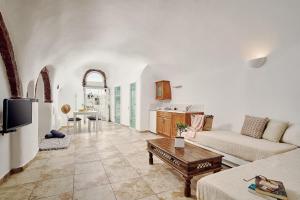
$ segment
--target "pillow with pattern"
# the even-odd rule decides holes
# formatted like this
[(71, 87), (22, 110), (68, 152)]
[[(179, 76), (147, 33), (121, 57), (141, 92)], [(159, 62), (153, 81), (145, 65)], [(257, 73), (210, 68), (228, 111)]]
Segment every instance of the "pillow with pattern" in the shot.
[(264, 131), (269, 120), (268, 118), (263, 118), (246, 115), (245, 118), (243, 126), (241, 132), (242, 135), (245, 135), (259, 139), (262, 138)]

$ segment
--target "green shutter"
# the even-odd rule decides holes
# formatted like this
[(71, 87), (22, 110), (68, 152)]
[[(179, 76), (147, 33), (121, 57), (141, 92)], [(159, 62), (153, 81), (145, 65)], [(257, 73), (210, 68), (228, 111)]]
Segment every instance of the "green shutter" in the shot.
[(120, 125), (120, 123), (121, 119), (120, 121), (121, 115), (120, 117), (121, 109), (121, 90), (120, 86), (116, 87), (115, 88), (115, 123), (119, 123)]

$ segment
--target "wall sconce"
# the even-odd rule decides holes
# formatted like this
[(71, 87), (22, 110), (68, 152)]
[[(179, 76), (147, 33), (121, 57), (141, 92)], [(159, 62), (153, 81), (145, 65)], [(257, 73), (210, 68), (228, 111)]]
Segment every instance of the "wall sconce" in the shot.
[(172, 86), (173, 88), (178, 89), (184, 87), (181, 85), (175, 85), (177, 86)]
[(258, 58), (252, 59), (248, 61), (248, 66), (252, 68), (259, 68), (263, 66), (266, 62), (267, 61), (267, 57), (262, 57)]

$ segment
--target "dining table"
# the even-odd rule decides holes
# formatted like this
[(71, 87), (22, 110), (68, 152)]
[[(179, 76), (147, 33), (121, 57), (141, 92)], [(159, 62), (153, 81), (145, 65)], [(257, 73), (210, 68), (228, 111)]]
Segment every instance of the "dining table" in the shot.
[[(86, 116), (95, 116), (96, 118), (96, 122), (95, 120), (96, 125), (95, 130), (96, 128), (96, 134), (98, 131), (100, 118), (99, 116), (99, 112), (95, 110), (77, 110), (79, 111), (74, 111), (73, 114), (74, 119), (76, 119), (78, 115), (80, 115), (84, 116), (84, 123), (85, 121)], [(78, 132), (77, 131), (77, 125), (74, 125), (74, 133)]]

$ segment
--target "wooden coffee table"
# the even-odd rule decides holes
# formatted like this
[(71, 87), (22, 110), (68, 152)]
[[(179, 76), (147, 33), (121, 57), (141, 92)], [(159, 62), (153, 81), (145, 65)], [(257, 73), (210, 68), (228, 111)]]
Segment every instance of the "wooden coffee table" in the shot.
[(191, 197), (191, 190), (190, 186), (193, 176), (210, 172), (219, 172), (222, 168), (222, 158), (223, 156), (200, 147), (191, 144), (186, 142), (184, 148), (174, 148), (174, 139), (168, 138), (158, 138), (160, 139), (147, 140), (147, 149), (149, 153), (149, 164), (153, 166), (153, 154), (172, 167), (180, 173), (184, 177), (185, 181), (185, 189), (184, 193), (186, 197)]

